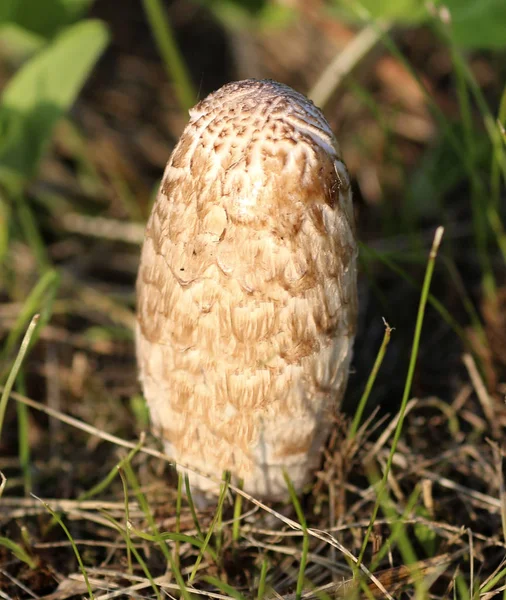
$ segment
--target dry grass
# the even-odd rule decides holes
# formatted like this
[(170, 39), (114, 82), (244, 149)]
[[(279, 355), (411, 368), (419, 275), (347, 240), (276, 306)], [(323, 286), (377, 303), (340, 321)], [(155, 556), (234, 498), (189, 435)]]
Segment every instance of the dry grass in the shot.
[[(221, 510), (196, 512), (183, 493), (184, 485), (147, 431), (147, 416), (137, 382), (133, 349), (134, 285), (143, 225), (158, 178), (184, 120), (137, 3), (125, 2), (121, 20), (112, 2), (102, 1), (93, 10), (110, 23), (114, 40), (68, 119), (61, 121), (37, 176), (26, 183), (22, 205), (7, 197), (1, 214), (9, 228), (9, 241), (0, 270), (0, 335), (3, 340), (0, 368), (2, 391), (33, 313), (42, 317), (9, 399), (0, 442), (0, 588), (1, 598), (196, 598), (433, 598), (486, 599), (506, 596), (506, 494), (505, 489), (506, 373), (504, 225), (504, 153), (490, 142), (479, 101), (471, 102), (475, 84), (497, 114), (505, 72), (497, 53), (476, 53), (466, 58), (474, 79), (462, 94), (451, 48), (428, 28), (392, 32), (393, 50), (378, 45), (330, 95), (326, 108), (355, 181), (357, 217), (361, 241), (360, 328), (345, 409), (336, 422), (314, 482), (302, 497), (285, 506), (268, 506), (225, 484)], [(332, 30), (313, 10), (278, 33), (242, 31), (251, 52), (249, 59), (219, 45), (237, 43), (199, 9), (188, 15), (176, 2), (170, 15), (178, 34), (205, 36), (190, 53), (182, 39), (183, 53), (196, 82), (203, 78), (201, 94), (253, 68), (309, 92), (351, 30), (337, 21)], [(443, 224), (446, 232), (436, 264), (418, 346), (415, 326), (428, 255), (436, 226)], [(484, 246), (477, 243), (476, 198), (491, 209)], [(291, 42), (296, 33), (299, 45), (318, 43), (321, 63), (310, 58), (305, 67)], [(494, 196), (493, 159), (499, 164), (499, 204), (484, 202)], [(368, 381), (385, 336), (385, 319), (391, 327), (373, 378)], [(5, 58), (0, 76), (7, 79), (12, 65)], [(356, 418), (360, 397), (366, 402), (364, 416)], [(207, 67), (206, 56), (212, 54), (221, 67)], [(469, 119), (458, 119), (467, 98)], [(236, 71), (221, 54), (237, 59)]]

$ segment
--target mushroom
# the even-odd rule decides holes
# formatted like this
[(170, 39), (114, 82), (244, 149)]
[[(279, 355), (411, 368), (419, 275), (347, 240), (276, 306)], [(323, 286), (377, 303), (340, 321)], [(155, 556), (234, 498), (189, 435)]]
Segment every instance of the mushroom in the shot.
[[(356, 264), (357, 248), (349, 177), (336, 140), (322, 112), (304, 96), (285, 85), (273, 81), (252, 79), (227, 84), (197, 104), (190, 112), (190, 120), (169, 159), (146, 230), (137, 283), (138, 310), (137, 353), (140, 376), (155, 432), (162, 438), (167, 455), (189, 467), (190, 484), (204, 501), (212, 500), (224, 471), (230, 471), (234, 481), (242, 480), (243, 489), (259, 498), (278, 501), (288, 496), (284, 471), (299, 492), (319, 464), (320, 452), (332, 425), (332, 415), (338, 410), (347, 382), (357, 315)], [(214, 476), (215, 482), (193, 470)]]

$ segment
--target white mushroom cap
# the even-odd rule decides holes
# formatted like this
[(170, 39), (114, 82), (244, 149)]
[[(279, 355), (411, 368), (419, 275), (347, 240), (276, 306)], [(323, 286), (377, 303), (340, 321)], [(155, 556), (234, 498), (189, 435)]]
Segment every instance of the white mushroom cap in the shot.
[[(305, 97), (286, 86), (272, 81), (248, 80), (227, 84), (191, 109), (190, 120), (170, 158), (147, 226), (137, 283), (138, 303), (137, 353), (141, 380), (155, 430), (165, 442), (166, 452), (176, 460), (219, 478), (225, 469), (244, 482), (244, 489), (262, 498), (277, 499), (288, 495), (282, 471), (286, 470), (297, 490), (303, 486), (319, 462), (320, 450), (331, 427), (331, 414), (338, 409), (347, 381), (356, 321), (356, 245), (349, 178), (334, 136), (322, 113)], [(217, 485), (205, 478), (190, 474), (191, 483), (205, 494), (217, 493)]]

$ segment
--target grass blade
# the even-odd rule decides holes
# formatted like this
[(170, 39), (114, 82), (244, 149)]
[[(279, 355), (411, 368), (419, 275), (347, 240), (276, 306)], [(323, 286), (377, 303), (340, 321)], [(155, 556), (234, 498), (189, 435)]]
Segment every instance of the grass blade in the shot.
[(30, 344), (34, 331), (39, 319), (39, 314), (34, 315), (26, 332), (15, 360), (2, 393), (0, 400), (0, 439), (2, 433), (3, 423), (7, 406), (9, 396), (24, 358)]
[(196, 96), (191, 80), (180, 52), (175, 40), (174, 34), (167, 18), (165, 10), (160, 0), (143, 0), (143, 6), (159, 51), (165, 64), (166, 70), (174, 85), (175, 92), (181, 107), (185, 111), (189, 109), (195, 104)]
[[(29, 410), (27, 406), (21, 403), (17, 403), (18, 437), (18, 450), (20, 463), (23, 475), (24, 490), (25, 496), (29, 496), (32, 490), (31, 466), (30, 461), (29, 419)], [(20, 369), (18, 376), (17, 391), (23, 395), (26, 395), (26, 389), (24, 371)]]
[(204, 536), (200, 527), (199, 521), (197, 515), (195, 507), (191, 490), (191, 486), (189, 481), (189, 477), (187, 472), (185, 472), (184, 475), (185, 488), (187, 499), (192, 517), (195, 526), (197, 530), (198, 537), (203, 540)]
[[(143, 493), (141, 492), (140, 487), (130, 462), (125, 462), (123, 466), (126, 476), (128, 482), (132, 488), (153, 532), (153, 541), (155, 541), (161, 550), (178, 584), (182, 595), (185, 600), (190, 600), (190, 596), (178, 566), (174, 561), (170, 550), (165, 542), (165, 538), (159, 531), (151, 512), (148, 501)], [(133, 546), (131, 546), (131, 551), (135, 555)], [(125, 539), (128, 540), (129, 536), (125, 533)], [(129, 524), (129, 529), (132, 529)]]
[(22, 331), (33, 314), (37, 312), (40, 313), (40, 326), (44, 325), (49, 319), (51, 312), (53, 301), (60, 283), (60, 277), (56, 270), (50, 270), (41, 277), (28, 296), (18, 317), (7, 338), (1, 354), (1, 359), (6, 359), (17, 343)]
[(246, 600), (245, 596), (238, 591), (230, 585), (219, 579), (215, 577), (211, 576), (206, 576), (202, 579), (207, 582), (213, 585), (231, 598), (238, 600)]
[(262, 562), (261, 570), (259, 579), (257, 596), (257, 600), (263, 600), (265, 596), (266, 586), (266, 581), (268, 569), (268, 561), (266, 557)]
[[(242, 502), (243, 498), (240, 494), (236, 494), (234, 503), (233, 524), (232, 538), (235, 543), (239, 542), (240, 534), (240, 522), (242, 506)], [(241, 490), (243, 486), (243, 482), (241, 479), (236, 486)]]
[(303, 543), (300, 563), (295, 596), (296, 600), (301, 600), (304, 585), (305, 575), (305, 570), (307, 562), (307, 558), (309, 551), (309, 537), (307, 529), (307, 524), (304, 513), (296, 494), (292, 483), (288, 475), (285, 470), (284, 474), (284, 478), (289, 491), (290, 498), (293, 504), (303, 532)]
[(41, 502), (47, 510), (61, 527), (65, 533), (71, 545), (79, 565), (81, 571), (83, 575), (88, 592), (90, 600), (94, 600), (94, 595), (88, 577), (87, 572), (81, 557), (80, 553), (70, 532), (59, 516), (56, 512), (52, 510), (50, 506), (40, 498), (32, 494), (33, 497)]
[(357, 568), (362, 562), (366, 547), (373, 529), (382, 500), (383, 494), (386, 488), (388, 478), (392, 465), (394, 455), (401, 435), (406, 407), (411, 389), (418, 353), (420, 343), (421, 333), (429, 291), (437, 255), (444, 231), (443, 227), (438, 227), (435, 234), (428, 261), (421, 294), (414, 334), (409, 366), (399, 413), (399, 419), (395, 430), (391, 448), (383, 477), (379, 489), (378, 494), (370, 521), (362, 546), (358, 559)]
[(129, 498), (128, 497), (128, 484), (124, 473), (122, 468), (118, 466), (118, 472), (120, 476), (123, 488), (124, 499), (125, 513), (125, 521), (126, 525), (125, 530), (126, 547), (127, 557), (127, 565), (128, 573), (133, 574), (133, 568), (131, 546), (132, 546), (128, 524), (130, 521)]
[[(144, 572), (145, 575), (153, 589), (157, 600), (161, 600), (161, 596), (158, 585), (156, 583), (146, 563), (133, 544), (129, 544), (130, 540), (129, 537), (121, 525), (111, 516), (104, 511), (103, 514), (104, 516), (118, 532), (123, 537), (125, 544), (129, 545), (131, 551)], [(133, 528), (129, 527), (129, 529), (133, 531)], [(192, 600), (186, 598), (185, 596), (185, 600)]]
[(205, 538), (203, 546), (195, 563), (189, 578), (191, 584), (194, 579), (201, 561), (209, 543), (214, 530), (217, 524), (221, 519), (224, 502), (228, 489), (230, 476), (227, 472), (226, 478), (222, 485), (215, 514), (210, 524), (209, 529)]
[(0, 537), (0, 545), (6, 548), (19, 560), (25, 563), (31, 570), (36, 569), (37, 565), (36, 561), (26, 552), (22, 546), (13, 541), (8, 538), (4, 537)]
[(385, 320), (385, 332), (383, 340), (371, 372), (367, 381), (364, 391), (360, 400), (352, 422), (348, 436), (348, 439), (353, 439), (355, 436), (361, 421), (361, 419), (371, 391), (382, 363), (384, 357), (390, 340), (392, 329)]

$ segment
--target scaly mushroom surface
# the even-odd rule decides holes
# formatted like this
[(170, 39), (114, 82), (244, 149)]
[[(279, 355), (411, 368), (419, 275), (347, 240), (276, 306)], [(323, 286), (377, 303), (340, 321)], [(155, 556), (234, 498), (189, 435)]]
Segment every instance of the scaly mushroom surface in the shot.
[[(287, 497), (284, 469), (298, 491), (308, 481), (315, 466), (347, 384), (357, 313), (356, 272), (357, 251), (349, 176), (337, 143), (323, 114), (307, 98), (285, 85), (273, 81), (247, 80), (224, 85), (190, 110), (190, 120), (170, 158), (146, 230), (137, 283), (138, 306), (137, 353), (140, 376), (155, 432), (164, 440), (166, 453), (176, 460), (220, 479), (225, 469), (242, 482), (245, 490), (258, 497), (273, 500)], [(207, 499), (219, 490), (208, 478), (189, 472), (191, 485)]]

